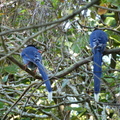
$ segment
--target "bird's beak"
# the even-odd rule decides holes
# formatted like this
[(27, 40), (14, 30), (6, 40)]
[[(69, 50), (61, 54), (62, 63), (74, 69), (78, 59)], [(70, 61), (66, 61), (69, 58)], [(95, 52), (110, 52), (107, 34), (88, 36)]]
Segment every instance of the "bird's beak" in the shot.
[(38, 50), (39, 53), (42, 53), (42, 51)]

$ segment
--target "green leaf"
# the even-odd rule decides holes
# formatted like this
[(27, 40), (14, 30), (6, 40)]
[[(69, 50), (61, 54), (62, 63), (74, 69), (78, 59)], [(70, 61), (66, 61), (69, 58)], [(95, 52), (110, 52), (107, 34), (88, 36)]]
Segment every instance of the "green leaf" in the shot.
[(43, 1), (40, 2), (41, 5), (45, 5), (45, 2)]
[(25, 8), (24, 10), (21, 10), (20, 13), (22, 13), (26, 12)]
[(74, 44), (72, 45), (72, 49), (75, 53), (79, 53), (80, 51), (80, 46), (77, 45), (79, 44)]
[(3, 71), (3, 67), (0, 67), (0, 73), (4, 72)]
[(59, 0), (52, 0), (52, 4), (56, 10), (58, 7)]
[(112, 38), (114, 40), (114, 44), (115, 46), (119, 46), (120, 44), (120, 39), (119, 35), (111, 35), (110, 38)]
[(6, 67), (4, 67), (4, 70), (9, 73), (13, 74), (17, 72), (17, 68), (19, 68), (15, 65), (10, 65)]
[(27, 117), (29, 118), (24, 117), (26, 118), (22, 118), (21, 120), (31, 120), (31, 118)]
[(0, 102), (0, 108), (3, 108), (4, 104), (3, 102)]
[(112, 78), (107, 78), (106, 82), (107, 81), (109, 83), (115, 82), (114, 81), (114, 79)]
[(30, 106), (29, 106), (27, 107), (26, 108), (26, 109), (31, 110), (35, 110), (37, 109)]
[(4, 77), (2, 80), (2, 82), (7, 82), (8, 78), (8, 76), (9, 75), (5, 76)]
[(105, 22), (107, 25), (111, 26), (115, 26), (116, 24), (115, 18), (113, 17), (106, 17)]

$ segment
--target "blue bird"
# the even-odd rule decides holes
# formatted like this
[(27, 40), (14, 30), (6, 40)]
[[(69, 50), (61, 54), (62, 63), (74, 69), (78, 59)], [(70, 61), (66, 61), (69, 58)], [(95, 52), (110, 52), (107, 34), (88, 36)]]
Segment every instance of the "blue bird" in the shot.
[(44, 67), (42, 64), (42, 58), (40, 53), (38, 49), (33, 45), (29, 45), (25, 48), (24, 48), (21, 54), (21, 56), (25, 65), (29, 68), (33, 70), (36, 70), (34, 69), (38, 68), (39, 72), (40, 73), (42, 77), (45, 82), (44, 82), (46, 86), (48, 93), (48, 100), (50, 100), (51, 102), (52, 98), (52, 91), (51, 84), (49, 80), (48, 76)]
[(93, 65), (94, 81), (94, 96), (96, 101), (99, 101), (99, 97), (100, 87), (102, 72), (102, 59), (103, 53), (106, 47), (106, 44), (108, 40), (107, 34), (101, 30), (96, 30), (92, 32), (90, 36), (90, 45), (92, 49), (93, 57)]

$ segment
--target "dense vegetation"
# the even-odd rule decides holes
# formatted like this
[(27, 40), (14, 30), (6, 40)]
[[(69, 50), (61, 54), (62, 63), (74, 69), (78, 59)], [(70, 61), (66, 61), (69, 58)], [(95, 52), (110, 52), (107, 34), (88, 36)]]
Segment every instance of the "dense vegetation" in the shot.
[[(0, 7), (0, 78), (0, 118), (3, 120), (9, 119), (10, 120), (41, 120), (89, 120), (97, 120), (101, 119), (106, 120), (118, 120), (120, 117), (120, 50), (120, 4), (119, 0), (81, 0), (13, 0), (1, 0)], [(92, 53), (89, 44), (89, 35), (96, 28), (103, 30), (108, 34), (109, 38), (107, 45), (107, 49), (104, 53), (103, 62), (103, 73), (100, 99), (99, 103), (94, 101), (93, 86), (92, 59)], [(46, 68), (52, 83), (53, 93), (53, 101), (49, 102), (47, 99), (47, 92), (40, 75), (24, 67), (20, 54), (22, 49), (28, 44), (34, 44), (42, 51), (43, 63)]]

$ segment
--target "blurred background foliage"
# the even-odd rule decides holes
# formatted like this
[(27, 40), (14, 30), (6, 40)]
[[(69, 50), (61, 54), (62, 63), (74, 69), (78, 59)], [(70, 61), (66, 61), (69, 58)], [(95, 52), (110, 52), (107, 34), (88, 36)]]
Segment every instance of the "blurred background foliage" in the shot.
[[(49, 75), (54, 75), (58, 74), (72, 65), (79, 61), (84, 61), (85, 58), (92, 56), (91, 49), (89, 45), (89, 36), (92, 31), (96, 28), (102, 29), (107, 33), (109, 37), (109, 41), (107, 44), (107, 49), (120, 48), (120, 4), (119, 0), (104, 0), (98, 1), (98, 3), (76, 15), (76, 16), (63, 22), (55, 27), (49, 30), (43, 32), (35, 37), (31, 37), (31, 36), (40, 31), (44, 30), (46, 26), (29, 29), (26, 29), (26, 27), (47, 23), (58, 20), (70, 14), (88, 4), (92, 0), (13, 0), (0, 0), (0, 33), (5, 32), (11, 30), (22, 28), (24, 27), (24, 30), (13, 32), (7, 33), (1, 36), (0, 49), (0, 56), (1, 58), (11, 52), (18, 48), (28, 37), (32, 38), (25, 45), (34, 44), (42, 51), (43, 61)], [(103, 75), (101, 91), (100, 98), (100, 103), (95, 103), (93, 95), (93, 83), (92, 66), (92, 62), (87, 62), (87, 63), (77, 67), (71, 72), (66, 75), (59, 77), (51, 78), (52, 86), (54, 93), (53, 102), (48, 102), (46, 95), (47, 93), (44, 85), (40, 86), (36, 84), (32, 86), (24, 95), (15, 106), (10, 110), (10, 107), (18, 100), (23, 93), (25, 89), (31, 85), (35, 81), (39, 81), (43, 80), (36, 79), (30, 75), (13, 62), (8, 57), (0, 61), (0, 117), (1, 119), (8, 109), (11, 112), (7, 116), (9, 120), (41, 120), (39, 119), (50, 120), (54, 119), (57, 120), (94, 120), (92, 119), (116, 120), (120, 119), (120, 61), (120, 57), (119, 53), (114, 53), (103, 56)], [(13, 54), (11, 56), (15, 59), (22, 64), (20, 53), (24, 46)]]

